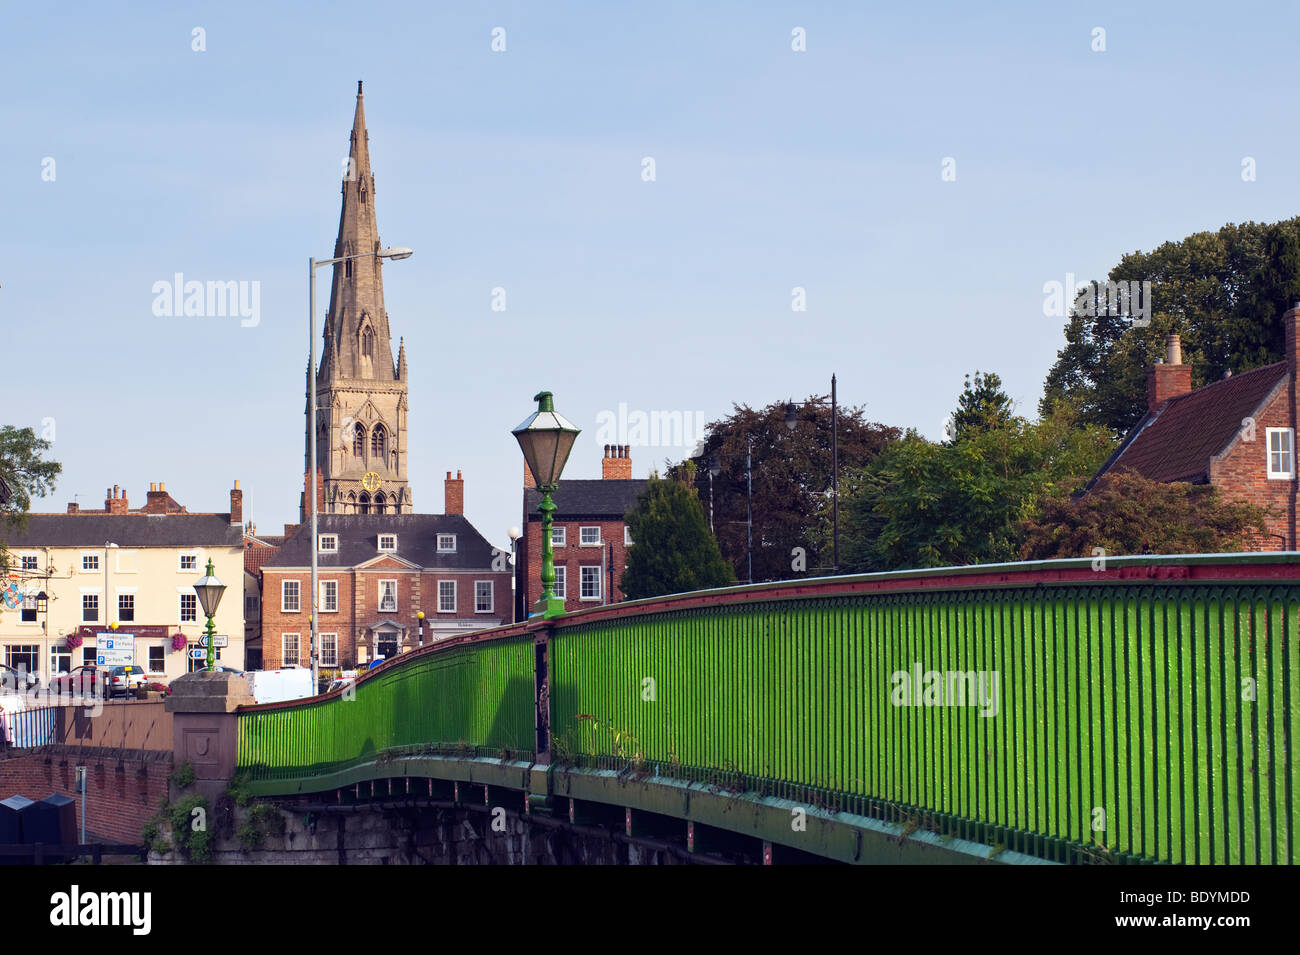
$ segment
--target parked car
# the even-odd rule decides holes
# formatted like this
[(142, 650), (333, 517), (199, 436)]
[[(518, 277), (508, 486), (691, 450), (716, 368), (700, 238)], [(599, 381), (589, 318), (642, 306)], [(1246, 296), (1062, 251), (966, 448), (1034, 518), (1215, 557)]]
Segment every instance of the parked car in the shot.
[(97, 667), (91, 664), (86, 664), (72, 669), (71, 672), (59, 674), (54, 678), (52, 686), (56, 692), (84, 695), (98, 695), (100, 686), (100, 673)]
[(147, 683), (145, 670), (139, 666), (129, 665), (121, 665), (109, 668), (106, 679), (108, 696), (111, 698), (117, 695), (133, 695), (137, 693), (137, 689)]
[(22, 692), (39, 684), (39, 674), (28, 672), (22, 673), (9, 665), (0, 664), (0, 688), (11, 691)]

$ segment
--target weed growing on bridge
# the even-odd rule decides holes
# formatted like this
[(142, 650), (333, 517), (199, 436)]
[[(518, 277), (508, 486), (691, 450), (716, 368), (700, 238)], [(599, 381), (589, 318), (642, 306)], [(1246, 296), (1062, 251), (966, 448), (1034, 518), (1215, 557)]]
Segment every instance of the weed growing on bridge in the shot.
[(284, 816), (278, 808), (271, 804), (259, 803), (250, 809), (244, 822), (237, 831), (237, 837), (246, 853), (260, 847), (267, 835), (283, 835), (286, 827)]
[(186, 760), (179, 765), (169, 778), (171, 783), (179, 789), (184, 789), (191, 785), (195, 779), (195, 773), (192, 765), (190, 761)]

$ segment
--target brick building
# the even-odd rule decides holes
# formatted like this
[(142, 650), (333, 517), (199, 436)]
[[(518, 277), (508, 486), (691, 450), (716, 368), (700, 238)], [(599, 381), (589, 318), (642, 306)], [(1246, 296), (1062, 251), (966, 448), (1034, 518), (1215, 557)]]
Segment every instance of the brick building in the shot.
[(1098, 478), (1110, 471), (1128, 468), (1150, 479), (1165, 482), (1209, 483), (1221, 489), (1227, 498), (1252, 502), (1271, 511), (1264, 537), (1251, 537), (1252, 550), (1297, 550), (1297, 480), (1295, 438), (1298, 414), (1297, 368), (1300, 363), (1297, 341), (1300, 308), (1299, 304), (1285, 315), (1286, 339), (1285, 360), (1234, 375), (1192, 390), (1190, 366), (1182, 364), (1180, 336), (1167, 336), (1165, 359), (1148, 370), (1148, 411), (1098, 473)]
[[(464, 478), (446, 474), (446, 514), (320, 514), (318, 552), (320, 667), (346, 669), (382, 656), (386, 659), (421, 645), (419, 612), (425, 612), (422, 640), (426, 643), (512, 621), (509, 555), (496, 550), (463, 516)], [(309, 524), (298, 526), (260, 566), (262, 664), (267, 670), (287, 666), (310, 666), (310, 601), (311, 530)]]
[[(626, 566), (627, 549), (631, 544), (624, 515), (633, 508), (649, 481), (633, 478), (629, 448), (625, 445), (605, 445), (601, 479), (562, 480), (551, 498), (556, 507), (553, 520), (552, 537), (556, 577), (556, 596), (564, 598), (566, 612), (625, 599), (618, 583)], [(516, 615), (523, 620), (541, 595), (541, 495), (526, 464), (523, 512), (524, 531), (517, 546)]]

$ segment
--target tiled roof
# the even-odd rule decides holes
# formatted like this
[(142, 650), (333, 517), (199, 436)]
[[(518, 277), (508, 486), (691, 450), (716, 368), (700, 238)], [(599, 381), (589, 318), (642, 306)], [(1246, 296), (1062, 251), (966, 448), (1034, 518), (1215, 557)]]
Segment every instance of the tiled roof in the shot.
[[(561, 480), (557, 490), (551, 496), (556, 508), (554, 520), (602, 517), (621, 520), (627, 512), (633, 509), (638, 498), (648, 485), (648, 479), (601, 480), (593, 479)], [(525, 491), (525, 512), (529, 520), (540, 519), (538, 508), (541, 501), (541, 492), (530, 488)]]
[(230, 523), (227, 514), (145, 514), (132, 512), (118, 515), (90, 514), (30, 514), (25, 531), (12, 531), (6, 536), (9, 548), (50, 546), (103, 547), (107, 541), (123, 547), (178, 547), (203, 545), (240, 546), (242, 542), (242, 525)]
[(254, 574), (263, 564), (277, 553), (278, 547), (249, 543), (246, 539), (244, 553), (244, 564), (245, 570)]
[[(338, 552), (318, 553), (318, 566), (328, 568), (352, 568), (388, 553), (377, 550), (379, 534), (397, 535), (397, 550), (390, 555), (424, 568), (467, 569), (486, 570), (492, 566), (494, 548), (463, 515), (350, 515), (322, 514), (318, 517), (319, 533), (338, 534)], [(311, 561), (310, 525), (305, 524), (293, 533), (261, 566), (265, 568), (309, 566)], [(437, 553), (437, 534), (456, 534), (456, 553)]]
[(1113, 469), (1132, 470), (1149, 479), (1164, 482), (1183, 481), (1200, 484), (1207, 482), (1210, 458), (1221, 452), (1241, 429), (1243, 419), (1252, 415), (1275, 387), (1287, 380), (1288, 364), (1283, 361), (1244, 372), (1199, 388), (1169, 400), (1154, 413), (1148, 413), (1129, 434), (1116, 452), (1098, 473), (1097, 478)]

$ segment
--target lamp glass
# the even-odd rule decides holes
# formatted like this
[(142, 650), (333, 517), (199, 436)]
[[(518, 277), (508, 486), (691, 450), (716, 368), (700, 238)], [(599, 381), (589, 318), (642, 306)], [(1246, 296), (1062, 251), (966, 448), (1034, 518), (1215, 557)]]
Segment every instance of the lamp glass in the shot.
[(226, 586), (215, 576), (213, 562), (209, 560), (205, 575), (193, 585), (204, 614), (208, 617), (214, 617)]
[(565, 418), (554, 411), (551, 392), (542, 392), (535, 396), (539, 404), (538, 410), (512, 431), (539, 488), (552, 487), (557, 484), (580, 430)]

